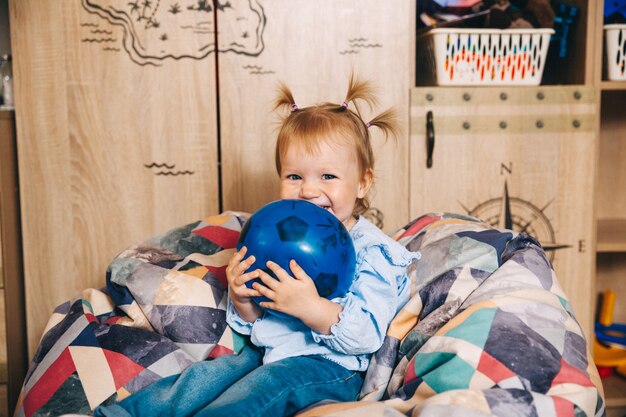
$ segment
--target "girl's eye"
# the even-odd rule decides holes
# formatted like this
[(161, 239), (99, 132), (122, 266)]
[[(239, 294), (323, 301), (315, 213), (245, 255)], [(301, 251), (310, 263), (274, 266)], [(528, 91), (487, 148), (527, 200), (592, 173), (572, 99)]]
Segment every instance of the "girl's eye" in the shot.
[(292, 180), (297, 180), (301, 179), (299, 175), (295, 174), (290, 174), (286, 176), (287, 179)]
[(335, 175), (329, 174), (323, 174), (322, 177), (324, 180), (328, 180), (335, 179), (336, 177)]

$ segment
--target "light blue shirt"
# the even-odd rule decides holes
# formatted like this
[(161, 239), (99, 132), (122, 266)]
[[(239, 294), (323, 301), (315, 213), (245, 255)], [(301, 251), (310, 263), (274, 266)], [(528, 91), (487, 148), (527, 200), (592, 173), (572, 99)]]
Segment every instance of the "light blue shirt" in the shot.
[(332, 299), (344, 308), (337, 322), (331, 328), (331, 333), (327, 335), (316, 332), (295, 318), (278, 316), (270, 313), (265, 314), (253, 323), (247, 322), (240, 317), (228, 297), (227, 322), (237, 332), (251, 336), (251, 340), (256, 346), (265, 348), (264, 363), (269, 363), (288, 357), (310, 355), (320, 355), (341, 365), (350, 370), (363, 371), (367, 369), (371, 354), (380, 348), (390, 322), (403, 305), (407, 302), (410, 294), (410, 286), (407, 274), (407, 267), (415, 260), (421, 258), (419, 253), (411, 252), (388, 236), (362, 216), (350, 231), (356, 251), (356, 268), (355, 279), (345, 297)]

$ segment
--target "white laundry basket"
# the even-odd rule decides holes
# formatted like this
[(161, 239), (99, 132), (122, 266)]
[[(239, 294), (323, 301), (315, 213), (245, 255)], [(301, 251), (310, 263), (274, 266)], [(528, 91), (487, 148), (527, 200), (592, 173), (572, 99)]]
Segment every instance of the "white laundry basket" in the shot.
[(604, 26), (606, 41), (606, 59), (608, 79), (614, 81), (621, 81), (626, 80), (626, 24), (610, 24)]
[(417, 38), (417, 79), (431, 85), (539, 85), (542, 77), (549, 45), (550, 36), (554, 33), (554, 29), (477, 29), (455, 28), (435, 28)]

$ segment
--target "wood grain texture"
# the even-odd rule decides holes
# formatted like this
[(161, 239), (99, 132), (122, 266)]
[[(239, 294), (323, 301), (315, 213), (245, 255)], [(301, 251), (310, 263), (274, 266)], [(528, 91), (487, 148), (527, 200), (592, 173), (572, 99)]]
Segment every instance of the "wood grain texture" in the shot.
[[(132, 31), (122, 24), (114, 24), (100, 15), (88, 12), (79, 1), (49, 1), (19, 0), (10, 3), (15, 78), (18, 142), (23, 223), (25, 277), (29, 350), (33, 353), (48, 317), (55, 306), (75, 296), (84, 288), (104, 286), (106, 266), (121, 249), (140, 240), (216, 212), (218, 208), (216, 81), (214, 54), (201, 58), (153, 58), (142, 61), (128, 51), (125, 42)], [(115, 39), (107, 42), (85, 41), (105, 38)], [(150, 166), (154, 163), (167, 164), (172, 168)], [(166, 170), (170, 175), (157, 175)]]
[[(513, 230), (523, 230), (539, 239), (545, 247), (556, 247), (550, 252), (559, 282), (569, 298), (584, 329), (590, 334), (593, 317), (589, 294), (595, 294), (593, 281), (594, 245), (593, 210), (596, 126), (593, 90), (582, 86), (567, 87), (513, 88), (455, 88), (445, 89), (417, 88), (412, 90), (411, 123), (411, 212), (448, 211), (473, 215), (500, 227), (505, 227), (503, 205), (508, 192)], [(432, 168), (426, 168), (426, 112), (433, 111), (435, 142)], [(541, 91), (543, 99), (536, 98)], [(573, 98), (577, 91), (579, 99)]]
[(616, 219), (597, 219), (597, 252), (602, 253), (614, 252), (619, 253), (626, 253), (626, 218), (620, 218)]
[[(284, 82), (292, 89), (296, 102), (302, 107), (325, 101), (342, 103), (352, 69), (361, 78), (371, 80), (377, 88), (380, 105), (379, 111), (395, 105), (399, 112), (402, 132), (396, 144), (391, 140), (386, 143), (378, 130), (372, 129), (376, 158), (376, 183), (371, 205), (383, 211), (385, 229), (391, 231), (403, 225), (409, 220), (408, 203), (408, 118), (406, 110), (409, 102), (408, 89), (413, 81), (414, 55), (413, 50), (415, 18), (414, 2), (402, 0), (391, 3), (358, 0), (342, 1), (273, 0), (263, 2), (264, 13), (267, 19), (263, 35), (264, 49), (256, 56), (226, 53), (219, 54), (221, 138), (223, 173), (223, 200), (225, 209), (252, 211), (278, 197), (278, 180), (274, 163), (274, 148), (279, 119), (272, 109), (279, 81)], [(374, 114), (364, 106), (364, 118)], [(233, 30), (220, 23), (220, 30)]]

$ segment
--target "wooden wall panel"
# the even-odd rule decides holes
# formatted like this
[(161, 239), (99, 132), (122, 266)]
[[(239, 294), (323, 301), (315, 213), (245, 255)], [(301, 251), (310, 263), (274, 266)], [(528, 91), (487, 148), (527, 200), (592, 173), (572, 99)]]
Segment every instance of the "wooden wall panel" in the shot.
[[(296, 101), (301, 107), (324, 101), (342, 103), (352, 68), (359, 77), (372, 80), (377, 87), (382, 109), (395, 105), (399, 111), (403, 131), (397, 143), (384, 143), (384, 137), (374, 128), (374, 142), (377, 159), (377, 178), (372, 205), (383, 212), (385, 229), (391, 231), (403, 225), (409, 220), (407, 191), (408, 187), (408, 118), (409, 88), (413, 82), (414, 55), (413, 50), (415, 19), (414, 2), (404, 0), (391, 2), (357, 0), (343, 1), (272, 0), (256, 3), (263, 18), (260, 39), (261, 47), (256, 55), (219, 53), (220, 127), (223, 174), (223, 200), (225, 209), (253, 211), (278, 196), (278, 180), (274, 164), (274, 147), (279, 118), (272, 111), (279, 81), (283, 81), (292, 89)], [(220, 32), (235, 33), (239, 30), (238, 20), (219, 21)]]
[[(507, 88), (452, 88), (446, 89), (420, 88), (412, 90), (411, 121), (411, 212), (446, 211), (472, 215), (504, 228), (508, 217), (514, 230), (523, 230), (539, 239), (552, 260), (560, 283), (571, 302), (581, 324), (590, 337), (593, 320), (593, 301), (588, 296), (594, 293), (594, 185), (597, 120), (593, 90), (580, 86), (565, 87)], [(426, 168), (426, 113), (433, 112), (435, 139), (432, 168)], [(506, 201), (511, 208), (506, 216)]]
[[(27, 315), (29, 349), (32, 354), (51, 311), (58, 304), (75, 296), (84, 288), (104, 286), (107, 264), (123, 247), (218, 211), (217, 134), (214, 11), (181, 9), (174, 13), (158, 2), (136, 9), (131, 1), (117, 6), (106, 0), (12, 0), (10, 4), (15, 77), (17, 130), (22, 207)], [(183, 30), (184, 27), (203, 27), (205, 31)]]

